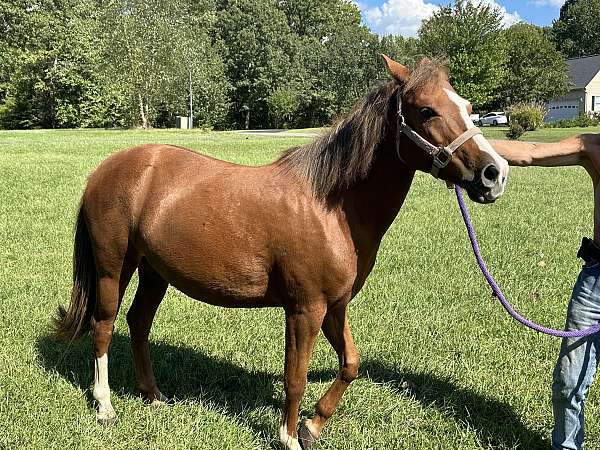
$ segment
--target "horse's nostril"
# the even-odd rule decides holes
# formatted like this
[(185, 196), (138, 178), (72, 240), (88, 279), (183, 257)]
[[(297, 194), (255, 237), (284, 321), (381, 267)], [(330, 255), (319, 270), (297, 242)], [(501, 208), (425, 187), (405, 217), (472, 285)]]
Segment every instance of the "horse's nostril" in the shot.
[(486, 180), (493, 181), (491, 182), (495, 182), (498, 180), (500, 173), (500, 169), (499, 171), (498, 167), (493, 164), (488, 164), (484, 169), (482, 173), (483, 177), (483, 179), (484, 185)]

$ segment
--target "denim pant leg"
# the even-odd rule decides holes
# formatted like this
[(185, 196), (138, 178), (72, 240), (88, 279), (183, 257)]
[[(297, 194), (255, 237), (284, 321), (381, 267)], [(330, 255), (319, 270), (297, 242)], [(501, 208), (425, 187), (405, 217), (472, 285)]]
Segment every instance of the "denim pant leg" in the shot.
[[(557, 450), (579, 450), (583, 449), (584, 429), (584, 402), (589, 387), (592, 382), (598, 362), (600, 339), (597, 335), (586, 338), (565, 338), (562, 342), (560, 352), (553, 376), (552, 397), (555, 426), (552, 435), (552, 449)], [(565, 329), (570, 330), (583, 329), (600, 322), (600, 263), (595, 263), (583, 267), (575, 285), (569, 304)]]

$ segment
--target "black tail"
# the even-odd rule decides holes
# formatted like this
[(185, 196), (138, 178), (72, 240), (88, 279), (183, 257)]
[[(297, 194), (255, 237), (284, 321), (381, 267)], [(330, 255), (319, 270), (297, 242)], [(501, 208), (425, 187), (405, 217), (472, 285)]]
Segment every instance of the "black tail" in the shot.
[(52, 334), (57, 339), (70, 341), (82, 337), (90, 330), (92, 314), (94, 310), (96, 301), (96, 285), (97, 275), (90, 236), (81, 206), (78, 214), (74, 240), (73, 267), (73, 285), (70, 304), (67, 311), (60, 305), (52, 324)]

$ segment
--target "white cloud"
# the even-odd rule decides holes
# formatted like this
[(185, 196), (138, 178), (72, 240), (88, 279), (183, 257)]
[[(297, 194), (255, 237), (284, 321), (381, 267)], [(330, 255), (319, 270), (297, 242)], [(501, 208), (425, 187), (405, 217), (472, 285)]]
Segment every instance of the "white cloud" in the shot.
[[(381, 6), (371, 7), (367, 7), (359, 1), (354, 1), (362, 10), (366, 23), (370, 26), (372, 30), (381, 35), (390, 34), (399, 34), (405, 36), (415, 36), (422, 21), (431, 17), (436, 10), (440, 9), (438, 5), (429, 3), (425, 0), (386, 0)], [(520, 15), (516, 12), (508, 12), (506, 8), (498, 3), (494, 0), (480, 0), (482, 3), (491, 5), (499, 9), (503, 16), (503, 26), (509, 26), (521, 20)], [(535, 0), (538, 1), (556, 1), (554, 0)]]
[(494, 0), (479, 0), (483, 4), (487, 4), (495, 8), (499, 9), (502, 14), (503, 18), (503, 24), (505, 27), (509, 27), (514, 24), (519, 22), (521, 19), (520, 15), (515, 11), (511, 13), (503, 6), (499, 4)]
[(536, 6), (547, 6), (560, 7), (564, 4), (565, 0), (530, 0), (532, 1), (527, 2)]
[(429, 18), (439, 7), (431, 3), (427, 3), (423, 0), (387, 0), (380, 6), (363, 9), (366, 22), (370, 25), (373, 30), (379, 34), (400, 34), (406, 36), (415, 36), (422, 21)]

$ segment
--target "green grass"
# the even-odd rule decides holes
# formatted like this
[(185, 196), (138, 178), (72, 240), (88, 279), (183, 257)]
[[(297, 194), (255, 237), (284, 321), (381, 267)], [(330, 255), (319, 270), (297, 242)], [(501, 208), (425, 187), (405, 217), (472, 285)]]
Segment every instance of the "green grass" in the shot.
[[(555, 142), (575, 134), (590, 133), (600, 133), (600, 127), (589, 127), (585, 128), (542, 128), (531, 132), (527, 132), (519, 139), (523, 141), (544, 142)], [(507, 127), (483, 127), (484, 134), (489, 138), (500, 139), (506, 139)]]
[[(154, 367), (162, 391), (179, 399), (174, 407), (154, 411), (135, 393), (127, 327), (124, 318), (135, 288), (135, 280), (127, 291), (110, 354), (110, 382), (120, 422), (112, 428), (97, 427), (89, 389), (94, 375), (90, 339), (68, 346), (46, 338), (47, 324), (57, 305), (69, 302), (73, 217), (88, 173), (114, 150), (145, 142), (165, 142), (187, 146), (219, 158), (255, 165), (273, 160), (282, 149), (308, 141), (304, 138), (271, 138), (236, 134), (171, 131), (87, 131), (0, 132), (0, 444), (0, 448), (92, 449), (262, 449), (277, 448), (278, 427), (283, 398), (283, 314), (281, 310), (232, 310), (213, 307), (190, 299), (171, 288), (160, 308), (151, 333)], [(552, 425), (549, 383), (560, 341), (525, 330), (506, 316), (477, 271), (453, 195), (438, 181), (419, 173), (403, 209), (384, 240), (376, 265), (363, 290), (351, 304), (350, 321), (363, 362), (358, 380), (351, 386), (315, 449), (546, 449)], [(549, 326), (562, 327), (569, 293), (580, 266), (575, 256), (581, 236), (592, 234), (592, 187), (583, 169), (512, 169), (507, 195), (491, 206), (469, 205), (487, 261), (509, 297), (525, 315)], [(318, 338), (300, 414), (307, 416), (333, 379), (337, 360), (323, 337)], [(587, 406), (587, 449), (600, 448), (600, 399), (593, 389)], [(531, 140), (555, 139), (569, 130), (543, 130)], [(415, 392), (404, 389), (406, 380), (418, 384)]]

